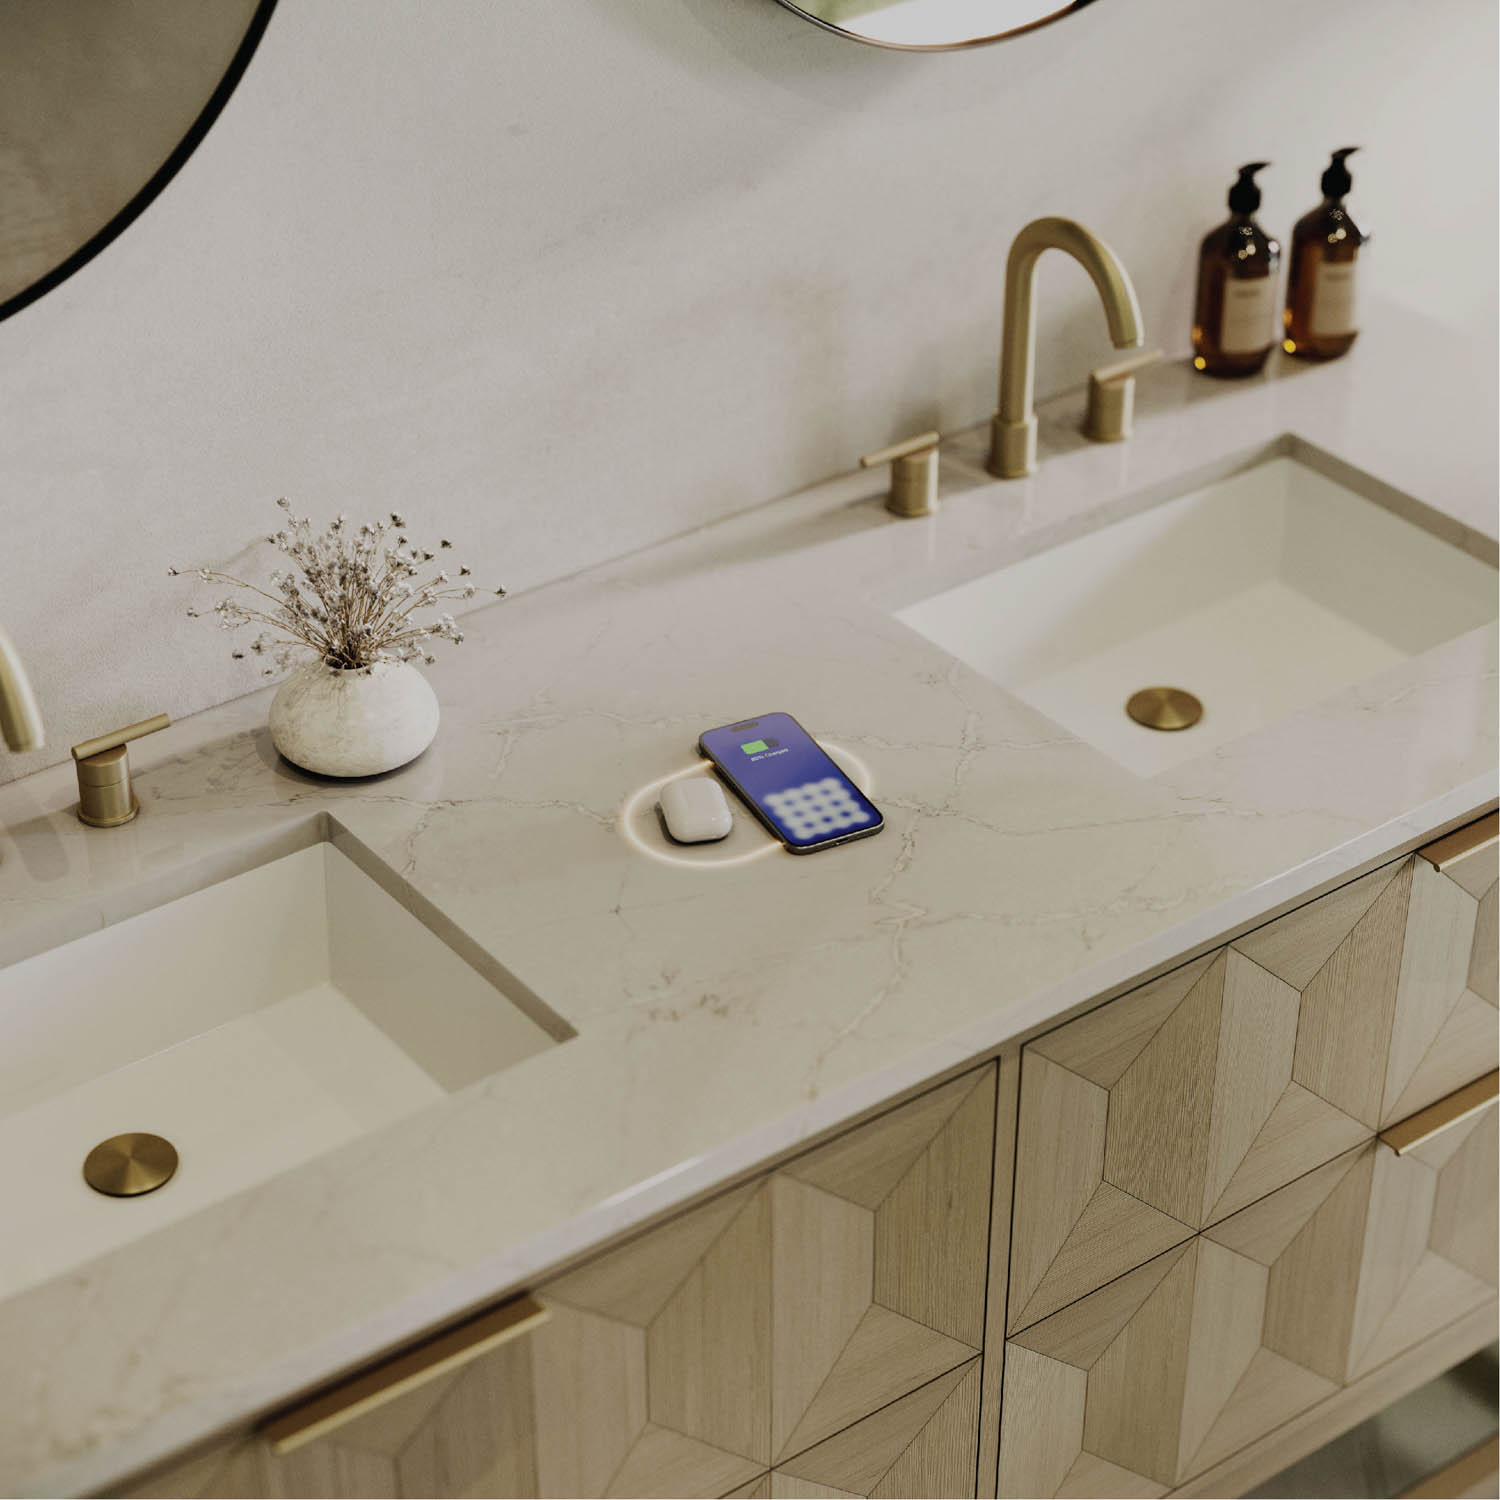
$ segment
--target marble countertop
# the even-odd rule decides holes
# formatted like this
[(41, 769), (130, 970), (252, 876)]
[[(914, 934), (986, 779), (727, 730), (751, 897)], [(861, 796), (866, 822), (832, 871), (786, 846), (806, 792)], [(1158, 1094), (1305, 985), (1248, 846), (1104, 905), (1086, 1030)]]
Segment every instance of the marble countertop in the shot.
[[(268, 746), (265, 692), (201, 715), (133, 747), (142, 817), (104, 834), (76, 823), (70, 765), (0, 788), (0, 962), (9, 962), (323, 835), (370, 852), (577, 1033), (572, 1039), (397, 1123), (0, 1304), (0, 1490), (42, 1495), (95, 1489), (308, 1387), (894, 1098), (988, 1055), (1006, 1041), (1480, 811), (1497, 796), (1495, 632), (1480, 629), (1149, 781), (1135, 777), (895, 621), (889, 611), (1281, 451), (1372, 475), (1379, 499), (1493, 562), (1496, 488), (1493, 351), (1407, 312), (1382, 308), (1349, 358), (1318, 368), (1278, 359), (1268, 378), (1218, 384), (1171, 364), (1142, 379), (1133, 441), (1100, 447), (1077, 436), (1081, 393), (1043, 408), (1039, 473), (1024, 482), (989, 481), (978, 431), (945, 441), (940, 514), (908, 523), (885, 514), (881, 474), (850, 475), (468, 617), (468, 642), (429, 671), (445, 713), (438, 743), (405, 771), (344, 787), (297, 774)], [(692, 765), (703, 728), (781, 707), (864, 768), (888, 825), (883, 835), (810, 858), (655, 858), (635, 841), (653, 782)]]

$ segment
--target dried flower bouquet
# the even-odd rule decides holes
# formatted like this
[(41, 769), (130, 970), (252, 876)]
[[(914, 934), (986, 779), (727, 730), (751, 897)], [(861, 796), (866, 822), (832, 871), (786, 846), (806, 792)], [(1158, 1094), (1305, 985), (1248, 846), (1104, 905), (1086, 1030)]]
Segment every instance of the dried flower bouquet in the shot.
[[(276, 502), (286, 515), (286, 525), (265, 539), (289, 559), (294, 567), (273, 571), (267, 589), (209, 568), (168, 570), (175, 577), (188, 570), (207, 582), (225, 584), (259, 597), (260, 603), (230, 596), (220, 600), (208, 611), (189, 608), (190, 617), (212, 614), (222, 630), (255, 624), (264, 628), (248, 647), (249, 654), (268, 660), (261, 673), (269, 677), (286, 668), (302, 650), (310, 651), (331, 670), (366, 671), (383, 662), (435, 661), (430, 645), (441, 639), (460, 644), (464, 638), (451, 613), (439, 612), (435, 619), (421, 620), (417, 615), (450, 600), (468, 600), (477, 594), (469, 567), (439, 568), (424, 579), (422, 575), (439, 555), (407, 538), (404, 518), (392, 512), (388, 520), (351, 527), (342, 513), (320, 534), (313, 532), (309, 519), (296, 517), (285, 497)], [(437, 552), (450, 550), (452, 543), (443, 538)], [(247, 652), (235, 649), (234, 659), (245, 659)]]

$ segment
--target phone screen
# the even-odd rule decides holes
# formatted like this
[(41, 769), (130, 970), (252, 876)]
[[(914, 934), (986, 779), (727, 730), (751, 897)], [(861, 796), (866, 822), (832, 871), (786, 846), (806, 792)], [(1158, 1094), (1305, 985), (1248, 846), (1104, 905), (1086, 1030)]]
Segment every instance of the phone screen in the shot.
[(878, 832), (884, 823), (880, 812), (790, 714), (772, 713), (708, 731), (700, 737), (699, 747), (766, 826), (794, 852), (803, 853)]

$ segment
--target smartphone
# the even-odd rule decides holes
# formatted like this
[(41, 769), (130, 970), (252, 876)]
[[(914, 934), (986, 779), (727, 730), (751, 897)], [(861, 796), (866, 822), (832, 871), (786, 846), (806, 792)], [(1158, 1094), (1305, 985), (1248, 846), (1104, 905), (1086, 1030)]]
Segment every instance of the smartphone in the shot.
[(878, 833), (884, 825), (881, 813), (790, 714), (772, 713), (709, 730), (700, 737), (699, 749), (768, 830), (793, 853), (805, 854)]

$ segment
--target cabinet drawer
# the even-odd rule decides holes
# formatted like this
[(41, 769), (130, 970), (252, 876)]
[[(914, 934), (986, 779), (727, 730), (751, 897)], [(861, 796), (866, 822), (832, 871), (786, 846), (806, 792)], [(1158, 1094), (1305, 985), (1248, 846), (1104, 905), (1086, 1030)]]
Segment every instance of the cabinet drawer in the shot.
[(1008, 1330), (1017, 1331), (1244, 1207), (1496, 1065), (1495, 914), (1497, 868), (1492, 816), (1415, 855), (1387, 865), (1031, 1043), (1023, 1053)]
[(1383, 1140), (1368, 1141), (1022, 1332), (1006, 1344), (999, 1494), (1009, 1496), (1160, 1495), (1406, 1352), (1446, 1324), (1493, 1301), (1496, 1275), (1496, 1112), (1493, 1103), (1399, 1157)]
[[(972, 1494), (975, 1477), (995, 1115), (995, 1065), (969, 1073), (658, 1226), (541, 1286), (513, 1336), (457, 1366), (425, 1361), (430, 1377), (393, 1386), (423, 1364), (428, 1344), (378, 1366), (263, 1428), (160, 1471), (126, 1493), (273, 1496), (720, 1496), (732, 1493), (792, 1493), (819, 1484), (852, 1493)], [(452, 1334), (461, 1345), (488, 1332), (478, 1319)]]

